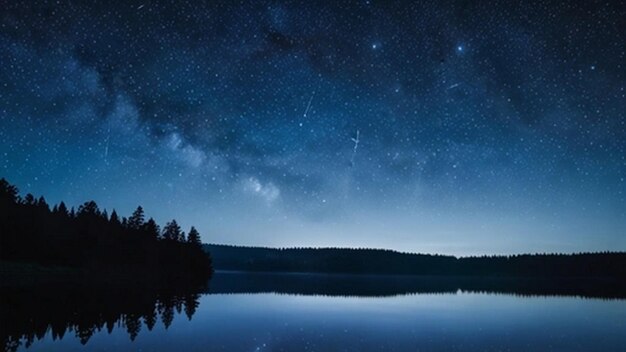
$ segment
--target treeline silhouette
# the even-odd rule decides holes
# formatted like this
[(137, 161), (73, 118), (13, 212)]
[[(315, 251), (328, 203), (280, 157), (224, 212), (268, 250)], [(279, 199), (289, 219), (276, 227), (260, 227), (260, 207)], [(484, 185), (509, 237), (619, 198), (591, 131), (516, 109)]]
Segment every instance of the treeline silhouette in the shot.
[(525, 277), (597, 277), (626, 278), (626, 252), (618, 252), (566, 254), (532, 254), (501, 256), (464, 257), (458, 258), (453, 256), (406, 253), (389, 250), (373, 249), (325, 248), (290, 248), (282, 249), (276, 248), (246, 247), (210, 244), (204, 244), (204, 250), (211, 252), (215, 269), (221, 270), (280, 272), (305, 272), (361, 274), (427, 275), (472, 276)]
[(162, 230), (151, 217), (146, 221), (143, 209), (140, 205), (129, 218), (120, 218), (114, 209), (110, 215), (93, 201), (85, 202), (76, 210), (67, 208), (63, 202), (50, 208), (43, 197), (35, 198), (31, 193), (21, 198), (17, 188), (2, 178), (0, 182), (0, 260), (7, 262), (35, 263), (46, 266), (59, 266), (79, 269), (90, 279), (100, 279), (125, 277), (134, 280), (169, 279), (193, 279), (205, 280), (212, 272), (211, 256), (203, 250), (198, 231), (192, 226), (187, 237), (175, 220), (169, 221)]
[(172, 323), (177, 314), (184, 314), (190, 321), (199, 305), (200, 292), (205, 288), (180, 285), (170, 286), (166, 288), (153, 286), (101, 285), (55, 285), (43, 285), (34, 290), (29, 287), (14, 287), (0, 289), (0, 338), (6, 351), (16, 351), (21, 346), (28, 348), (36, 341), (44, 338), (47, 334), (51, 334), (52, 340), (59, 340), (70, 334), (75, 335), (84, 346), (93, 335), (101, 331), (106, 331), (110, 334), (116, 328), (126, 330), (129, 338), (132, 342), (143, 329), (152, 330), (159, 322), (167, 329)]

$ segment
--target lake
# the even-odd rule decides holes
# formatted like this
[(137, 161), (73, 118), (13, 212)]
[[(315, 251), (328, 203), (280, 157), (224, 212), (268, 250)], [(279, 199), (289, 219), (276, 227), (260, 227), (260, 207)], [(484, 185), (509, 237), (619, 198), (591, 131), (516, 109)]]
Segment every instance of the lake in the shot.
[(530, 281), (490, 279), (352, 276), (342, 275), (217, 273), (207, 287), (190, 290), (148, 289), (144, 287), (82, 287), (66, 284), (61, 287), (2, 289), (2, 337), (8, 350), (47, 351), (169, 351), (441, 351), (619, 351), (626, 347), (626, 302), (622, 283), (608, 282), (575, 283), (571, 281), (555, 284), (554, 280), (539, 283)]

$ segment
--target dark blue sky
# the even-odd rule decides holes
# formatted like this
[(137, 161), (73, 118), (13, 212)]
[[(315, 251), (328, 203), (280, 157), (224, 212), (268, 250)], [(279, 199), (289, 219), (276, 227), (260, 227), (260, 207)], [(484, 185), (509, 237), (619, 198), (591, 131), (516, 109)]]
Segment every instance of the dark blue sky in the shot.
[(206, 242), (277, 246), (354, 246), (459, 254), (610, 250), (626, 250), (626, 9), (620, 1), (524, 1), (390, 2), (386, 1), (280, 2), (110, 1), (91, 6), (78, 1), (4, 1), (0, 13), (0, 174), (25, 192), (45, 195), (50, 202), (64, 200), (73, 206), (93, 198), (103, 207), (128, 215), (139, 203), (162, 224), (174, 217), (187, 228), (196, 224)]

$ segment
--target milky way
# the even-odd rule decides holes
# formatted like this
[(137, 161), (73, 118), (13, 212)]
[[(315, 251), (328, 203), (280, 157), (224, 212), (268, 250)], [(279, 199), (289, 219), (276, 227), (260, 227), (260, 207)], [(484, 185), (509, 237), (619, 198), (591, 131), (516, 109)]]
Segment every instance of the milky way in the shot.
[(75, 1), (14, 1), (2, 3), (0, 22), (0, 175), (28, 192), (76, 205), (93, 198), (101, 206), (128, 215), (139, 203), (161, 223), (174, 217), (186, 227), (196, 224), (206, 242), (276, 246), (355, 246), (457, 254), (611, 250), (626, 250), (626, 9), (619, 1), (520, 2), (501, 1), (417, 2), (361, 1), (349, 2), (289, 2), (103, 1), (96, 5)]

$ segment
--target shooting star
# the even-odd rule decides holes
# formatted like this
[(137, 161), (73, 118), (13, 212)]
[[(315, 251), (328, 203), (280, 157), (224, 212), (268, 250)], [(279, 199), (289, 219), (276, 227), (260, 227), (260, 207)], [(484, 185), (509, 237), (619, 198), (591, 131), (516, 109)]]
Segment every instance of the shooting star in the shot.
[(110, 132), (110, 127), (109, 127), (107, 132), (107, 136), (104, 153), (104, 161), (108, 166), (108, 152), (109, 148)]
[(353, 153), (352, 152), (351, 162), (351, 166), (355, 165), (354, 164), (354, 161), (358, 147), (360, 140), (360, 132), (357, 128), (356, 134), (356, 138), (351, 138), (351, 139), (354, 144)]
[(137, 9), (138, 10), (140, 10), (146, 5), (142, 4), (138, 6)]
[(453, 84), (446, 89), (448, 90), (453, 89), (459, 86), (460, 86), (461, 83), (457, 83)]
[(312, 101), (315, 95), (315, 93), (314, 91), (311, 97), (308, 102), (307, 106), (303, 115), (304, 118), (306, 118), (311, 106)]

